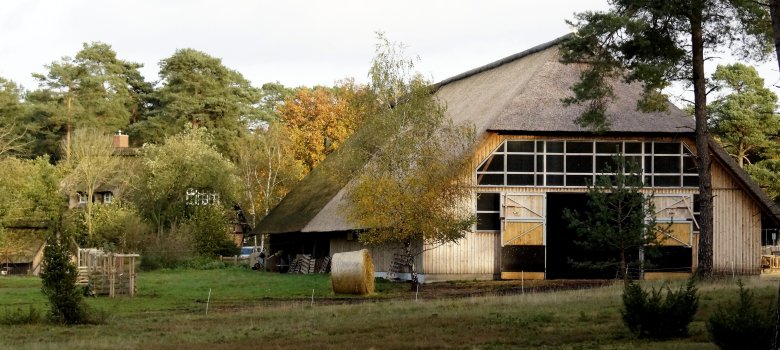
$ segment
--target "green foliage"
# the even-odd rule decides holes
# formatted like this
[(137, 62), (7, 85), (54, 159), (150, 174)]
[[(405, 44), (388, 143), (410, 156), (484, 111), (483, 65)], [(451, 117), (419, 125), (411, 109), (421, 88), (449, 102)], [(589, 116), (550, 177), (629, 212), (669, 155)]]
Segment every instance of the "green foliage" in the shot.
[(577, 13), (574, 21), (566, 21), (577, 29), (576, 35), (562, 45), (562, 61), (568, 63), (588, 63), (579, 82), (572, 86), (574, 96), (563, 101), (569, 104), (587, 104), (587, 112), (578, 119), (581, 125), (598, 130), (606, 130), (609, 126), (606, 114), (606, 106), (614, 97), (612, 83), (619, 79), (629, 82), (639, 82), (643, 84), (646, 94), (637, 107), (646, 111), (665, 110), (668, 105), (667, 99), (659, 92), (675, 81), (690, 81), (694, 78), (692, 58), (696, 48), (691, 43), (692, 22), (703, 25), (703, 49), (712, 52), (727, 46), (736, 54), (749, 58), (761, 57), (769, 52), (772, 35), (771, 30), (767, 25), (768, 9), (748, 1), (733, 1), (717, 0), (692, 2), (681, 1), (618, 0), (610, 2), (610, 11)]
[(150, 233), (150, 228), (140, 217), (136, 209), (125, 202), (117, 201), (110, 204), (95, 204), (93, 211), (93, 222), (94, 236), (89, 240), (86, 234), (85, 208), (74, 208), (65, 213), (63, 217), (63, 229), (81, 246), (97, 247), (106, 251), (117, 252), (140, 252), (145, 244), (146, 235)]
[[(658, 339), (688, 336), (688, 326), (692, 322), (698, 308), (699, 299), (694, 278), (690, 278), (685, 285), (674, 291), (668, 286), (658, 289), (654, 288), (650, 291), (644, 290), (636, 281), (626, 280), (624, 285), (622, 317), (624, 324), (635, 334), (640, 338), (649, 338)], [(663, 295), (664, 288), (667, 292)]]
[(10, 311), (6, 310), (0, 317), (0, 324), (5, 325), (11, 326), (18, 325), (22, 325), (37, 324), (42, 322), (43, 318), (41, 312), (33, 306), (29, 306), (26, 311), (20, 308)]
[(69, 260), (72, 253), (69, 248), (70, 244), (68, 236), (53, 229), (47, 239), (44, 256), (43, 268), (41, 272), (42, 286), (42, 292), (48, 298), (50, 307), (49, 318), (52, 322), (70, 325), (88, 323), (88, 311), (86, 305), (83, 301), (82, 292), (76, 285), (76, 280), (78, 273), (76, 266)]
[(595, 185), (589, 185), (587, 193), (588, 201), (588, 212), (578, 212), (567, 209), (564, 210), (564, 219), (569, 221), (569, 227), (576, 229), (578, 236), (576, 243), (584, 249), (590, 251), (619, 253), (619, 260), (591, 261), (580, 263), (587, 267), (600, 269), (608, 267), (617, 268), (619, 276), (624, 278), (628, 267), (638, 267), (639, 262), (631, 260), (631, 254), (643, 249), (647, 255), (652, 255), (659, 242), (658, 238), (661, 231), (656, 222), (653, 196), (645, 196), (641, 191), (643, 187), (642, 175), (638, 170), (637, 164), (627, 163), (626, 158), (620, 154), (613, 156), (613, 164), (605, 169), (606, 173), (615, 173), (615, 175), (599, 176)]
[(232, 213), (228, 210), (216, 205), (204, 205), (195, 207), (188, 221), (183, 225), (183, 229), (188, 232), (193, 238), (195, 252), (203, 256), (214, 257), (219, 255), (228, 256), (236, 255), (240, 250), (230, 238), (228, 230), (230, 222), (229, 217)]
[(86, 209), (84, 217), (87, 231), (88, 244), (94, 247), (93, 236), (93, 209), (95, 205), (93, 199), (97, 190), (108, 185), (116, 185), (121, 182), (122, 167), (123, 161), (115, 155), (111, 136), (96, 129), (89, 128), (75, 130), (71, 145), (66, 144), (62, 145), (70, 149), (61, 165), (66, 174), (62, 183), (63, 191), (69, 196), (75, 196), (80, 192), (87, 195)]
[(712, 102), (709, 106), (711, 116), (710, 123), (711, 129), (723, 146), (738, 162), (742, 167), (746, 163), (752, 163), (762, 158), (763, 154), (777, 147), (777, 143), (771, 139), (780, 131), (780, 117), (775, 112), (777, 97), (773, 92), (764, 86), (764, 80), (760, 78), (755, 68), (738, 63), (725, 66), (719, 66), (713, 75), (713, 79), (718, 87), (730, 93)]
[(369, 113), (363, 127), (370, 131), (357, 136), (346, 149), (354, 153), (350, 158), (356, 161), (368, 160), (368, 164), (357, 174), (350, 173), (351, 166), (345, 167), (346, 177), (355, 176), (346, 194), (348, 205), (344, 208), (347, 218), (357, 226), (367, 228), (359, 237), (361, 242), (369, 245), (403, 244), (412, 273), (412, 281), (417, 282), (413, 257), (421, 253), (424, 245), (436, 245), (459, 240), (470, 230), (476, 218), (461, 210), (460, 204), (473, 194), (468, 175), (470, 160), (465, 156), (473, 143), (473, 129), (468, 126), (456, 126), (444, 114), (444, 107), (432, 97), (428, 82), (413, 73), (413, 62), (403, 57), (402, 46), (388, 41), (380, 33), (376, 56), (371, 69), (370, 100), (374, 101), (374, 105), (366, 109)]
[(775, 308), (770, 301), (763, 305), (755, 301), (753, 293), (749, 290), (744, 288), (742, 281), (738, 279), (739, 293), (739, 299), (737, 303), (729, 302), (716, 308), (714, 312), (707, 321), (707, 329), (711, 336), (714, 343), (720, 348), (726, 350), (735, 349), (770, 349), (775, 329)]
[(234, 147), (237, 174), (240, 181), (240, 188), (239, 203), (244, 212), (251, 227), (255, 226), (291, 190), (306, 173), (306, 168), (300, 160), (294, 158), (293, 145), (287, 130), (280, 122), (270, 122), (265, 130), (259, 128), (237, 140)]
[(3, 228), (12, 225), (41, 225), (54, 218), (58, 218), (64, 203), (64, 198), (59, 194), (58, 187), (60, 177), (55, 167), (50, 164), (46, 158), (40, 158), (33, 160), (27, 160), (10, 157), (8, 158), (0, 158), (0, 183), (0, 256), (5, 257), (28, 254), (28, 243), (29, 237), (11, 233)]
[(260, 102), (260, 90), (254, 87), (238, 72), (225, 67), (219, 59), (193, 49), (179, 49), (170, 57), (160, 61), (160, 76), (162, 85), (154, 94), (155, 103), (146, 121), (134, 125), (133, 132), (148, 142), (160, 142), (168, 136), (179, 133), (185, 126), (206, 128), (213, 134), (214, 144), (219, 151), (226, 154), (233, 139), (245, 132), (247, 121), (257, 120), (259, 112), (255, 105)]
[[(83, 127), (97, 128), (110, 133), (125, 128), (138, 117), (144, 95), (151, 91), (151, 85), (144, 81), (138, 70), (143, 65), (118, 59), (110, 46), (104, 43), (95, 42), (90, 44), (85, 43), (75, 58), (65, 57), (46, 66), (48, 73), (32, 75), (39, 80), (40, 89), (32, 93), (33, 112), (29, 117), (37, 122), (37, 127), (33, 131), (38, 139), (49, 144), (38, 146), (39, 152), (46, 152), (58, 159), (62, 156), (67, 156), (69, 149), (69, 137), (73, 129)], [(56, 145), (62, 135), (66, 135), (66, 144), (62, 154), (51, 148), (52, 143)]]
[(25, 106), (22, 102), (22, 90), (12, 81), (0, 77), (0, 157), (17, 154), (23, 154), (27, 153), (30, 138), (25, 129), (27, 126), (23, 124), (23, 117), (26, 110)]
[(196, 256), (193, 250), (193, 238), (188, 234), (179, 230), (172, 230), (164, 234), (150, 235), (144, 245), (144, 249), (141, 254), (140, 267), (141, 271), (149, 271), (164, 268), (175, 268), (188, 265), (186, 264)]
[(235, 166), (211, 145), (209, 136), (204, 129), (199, 128), (166, 138), (163, 145), (146, 145), (143, 149), (139, 176), (130, 194), (131, 202), (138, 208), (140, 215), (154, 225), (159, 234), (182, 222), (191, 214), (190, 208), (197, 205), (187, 205), (187, 190), (219, 195), (218, 205), (228, 208), (236, 199)]
[(776, 201), (780, 198), (780, 159), (766, 159), (755, 164), (747, 166), (746, 170), (752, 178), (767, 194), (771, 198)]

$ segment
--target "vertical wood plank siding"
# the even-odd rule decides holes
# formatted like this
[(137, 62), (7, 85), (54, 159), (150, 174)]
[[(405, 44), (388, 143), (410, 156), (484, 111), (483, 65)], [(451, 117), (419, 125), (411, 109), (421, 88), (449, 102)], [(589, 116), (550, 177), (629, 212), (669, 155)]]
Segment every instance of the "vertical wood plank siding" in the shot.
[[(372, 260), (376, 272), (388, 272), (392, 263), (394, 253), (402, 251), (400, 249), (394, 249), (387, 247), (367, 247), (361, 244), (357, 239), (349, 240), (345, 238), (334, 238), (330, 240), (330, 254), (354, 251), (362, 249), (368, 249), (370, 252)], [(415, 261), (419, 273), (423, 273), (423, 258), (419, 255)]]
[(426, 251), (423, 257), (423, 264), (426, 274), (451, 274), (490, 275), (500, 273), (500, 234), (496, 232), (468, 232), (466, 237), (455, 243), (451, 243)]
[(714, 216), (713, 255), (714, 269), (716, 273), (732, 274), (732, 269), (738, 274), (759, 274), (760, 254), (761, 244), (760, 240), (761, 218), (761, 212), (758, 206), (739, 184), (718, 162), (713, 161), (712, 171)]

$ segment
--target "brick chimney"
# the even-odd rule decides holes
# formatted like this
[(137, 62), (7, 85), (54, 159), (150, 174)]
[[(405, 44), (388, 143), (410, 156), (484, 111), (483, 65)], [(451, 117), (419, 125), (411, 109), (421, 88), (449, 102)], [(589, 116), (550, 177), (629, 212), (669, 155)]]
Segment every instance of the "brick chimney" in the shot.
[(128, 135), (124, 135), (120, 129), (113, 137), (113, 144), (114, 148), (128, 148), (129, 144), (129, 139)]

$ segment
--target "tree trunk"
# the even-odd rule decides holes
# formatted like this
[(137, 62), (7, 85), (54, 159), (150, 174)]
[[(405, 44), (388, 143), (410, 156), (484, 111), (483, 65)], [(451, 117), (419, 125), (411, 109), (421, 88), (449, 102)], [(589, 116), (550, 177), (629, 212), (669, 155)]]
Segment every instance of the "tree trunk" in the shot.
[(780, 0), (770, 0), (769, 6), (773, 32), (774, 36), (774, 41), (777, 61), (780, 70)]
[(415, 257), (412, 252), (412, 245), (411, 241), (407, 241), (404, 245), (405, 245), (405, 253), (410, 273), (410, 278), (411, 286), (412, 290), (416, 290), (415, 289), (419, 283), (416, 267), (414, 260)]
[(698, 273), (705, 277), (711, 277), (713, 272), (713, 211), (711, 173), (711, 160), (709, 148), (709, 135), (707, 123), (706, 96), (704, 65), (704, 46), (702, 22), (702, 10), (700, 6), (694, 9), (690, 19), (691, 25), (692, 65), (692, 71), (694, 94), (694, 111), (696, 128), (695, 134), (699, 172), (700, 233), (699, 238), (699, 254)]
[(620, 267), (619, 276), (621, 276), (624, 280), (626, 279), (628, 275), (626, 267), (628, 265), (626, 264), (625, 251), (621, 249), (620, 255), (620, 259), (621, 259), (620, 263)]

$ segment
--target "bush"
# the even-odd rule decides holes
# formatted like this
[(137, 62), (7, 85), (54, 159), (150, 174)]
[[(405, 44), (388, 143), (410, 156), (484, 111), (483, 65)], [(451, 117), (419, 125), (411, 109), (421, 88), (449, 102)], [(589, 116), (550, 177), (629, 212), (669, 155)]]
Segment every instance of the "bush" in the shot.
[(40, 311), (34, 307), (30, 306), (26, 311), (19, 308), (13, 311), (9, 312), (7, 311), (0, 316), (0, 324), (5, 325), (11, 325), (34, 324), (40, 323), (43, 319)]
[(202, 256), (215, 257), (219, 255), (226, 256), (230, 256), (238, 254), (240, 250), (232, 240), (227, 230), (230, 223), (229, 216), (233, 214), (229, 211), (221, 207), (214, 205), (208, 205), (204, 206), (196, 206), (187, 222), (183, 225), (183, 229), (189, 233), (193, 237), (194, 247), (195, 251)]
[(715, 344), (722, 349), (769, 349), (772, 343), (774, 329), (775, 307), (769, 303), (763, 306), (756, 303), (752, 292), (744, 288), (741, 280), (738, 280), (739, 299), (736, 304), (731, 302), (718, 306), (707, 322), (707, 328)]
[[(627, 327), (640, 338), (670, 338), (688, 336), (688, 326), (692, 321), (698, 307), (698, 297), (694, 279), (690, 278), (685, 286), (681, 286), (678, 291), (673, 291), (668, 287), (656, 289), (654, 288), (650, 291), (643, 290), (637, 282), (626, 280), (623, 297), (624, 308), (621, 312), (623, 320)], [(663, 295), (664, 288), (667, 292)]]
[(164, 234), (150, 237), (145, 249), (142, 253), (139, 266), (142, 271), (149, 271), (164, 268), (177, 268), (188, 264), (195, 254), (192, 251), (192, 239), (185, 233), (175, 230)]

